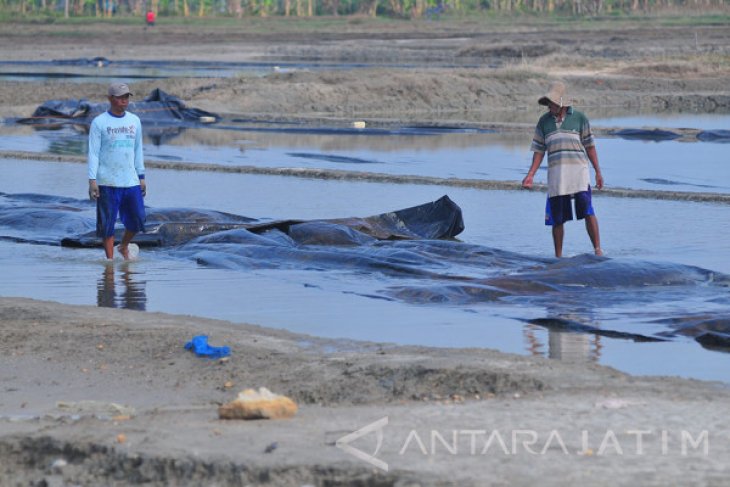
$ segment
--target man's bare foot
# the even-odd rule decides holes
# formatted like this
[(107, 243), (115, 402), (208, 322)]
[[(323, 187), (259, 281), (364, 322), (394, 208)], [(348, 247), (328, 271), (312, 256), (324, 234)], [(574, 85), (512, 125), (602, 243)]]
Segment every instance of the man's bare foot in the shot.
[(603, 252), (601, 248), (599, 247), (594, 249), (596, 257), (597, 256), (603, 256)]
[(137, 244), (133, 243), (130, 243), (124, 246), (120, 244), (116, 246), (116, 249), (125, 261), (132, 261), (137, 260), (139, 253), (139, 248)]
[(125, 261), (126, 260), (130, 260), (129, 250), (127, 246), (118, 245), (117, 247), (117, 251), (121, 254)]

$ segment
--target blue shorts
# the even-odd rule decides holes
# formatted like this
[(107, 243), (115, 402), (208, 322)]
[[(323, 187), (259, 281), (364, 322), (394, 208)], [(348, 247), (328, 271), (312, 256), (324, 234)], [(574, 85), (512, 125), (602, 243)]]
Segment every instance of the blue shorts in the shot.
[(97, 201), (97, 221), (96, 232), (98, 237), (105, 238), (114, 236), (117, 216), (119, 216), (126, 230), (136, 233), (145, 231), (144, 225), (146, 217), (143, 199), (140, 186), (122, 188), (107, 186), (99, 186), (99, 197)]
[(574, 200), (575, 212), (578, 220), (584, 219), (587, 216), (596, 215), (592, 205), (591, 189), (589, 185), (587, 191), (580, 192), (570, 195), (565, 195), (552, 197), (548, 197), (546, 205), (545, 218), (545, 224), (550, 226), (561, 225), (567, 221), (573, 220), (573, 214), (571, 200)]

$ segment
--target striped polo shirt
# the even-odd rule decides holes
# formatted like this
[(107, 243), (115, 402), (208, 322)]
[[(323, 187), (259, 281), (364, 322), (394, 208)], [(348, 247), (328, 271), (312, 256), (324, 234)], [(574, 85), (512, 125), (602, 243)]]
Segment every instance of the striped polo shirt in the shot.
[(548, 154), (548, 197), (568, 195), (587, 190), (590, 183), (589, 162), (585, 149), (595, 145), (589, 122), (586, 116), (569, 106), (565, 117), (559, 127), (555, 118), (549, 111), (538, 120), (530, 151)]

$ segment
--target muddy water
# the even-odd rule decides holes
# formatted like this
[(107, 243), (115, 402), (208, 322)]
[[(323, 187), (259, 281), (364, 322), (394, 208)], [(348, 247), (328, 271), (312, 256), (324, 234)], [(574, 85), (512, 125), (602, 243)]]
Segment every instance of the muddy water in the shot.
[[(3, 271), (0, 294), (75, 303), (207, 316), (283, 328), (314, 335), (442, 346), (483, 346), (516, 353), (528, 353), (576, 362), (595, 361), (634, 373), (679, 375), (730, 382), (729, 354), (706, 350), (689, 336), (675, 336), (667, 341), (643, 343), (592, 333), (568, 333), (538, 323), (547, 316), (555, 316), (623, 334), (659, 335), (669, 328), (655, 318), (701, 313), (728, 317), (728, 293), (699, 286), (688, 292), (668, 289), (648, 298), (638, 292), (635, 299), (616, 301), (609, 292), (590, 294), (591, 309), (571, 304), (557, 310), (540, 299), (522, 299), (489, 304), (431, 305), (384, 299), (392, 285), (420, 285), (417, 279), (394, 281), (381, 275), (272, 269), (229, 270), (206, 267), (162, 250), (144, 250), (141, 261), (105, 266), (98, 249), (68, 249), (55, 246), (22, 244), (0, 239), (0, 260)], [(311, 219), (371, 215), (431, 201), (447, 193), (463, 209), (466, 228), (460, 239), (467, 243), (543, 258), (551, 257), (551, 236), (542, 223), (544, 193), (521, 191), (491, 191), (424, 185), (351, 182), (197, 171), (149, 169), (149, 206), (207, 208), (264, 219)], [(274, 167), (312, 167), (445, 177), (520, 180), (529, 162), (528, 142), (522, 136), (476, 133), (450, 133), (428, 136), (373, 136), (205, 130), (189, 130), (166, 140), (148, 140), (145, 149), (149, 159)], [(727, 224), (728, 207), (723, 204), (608, 198), (595, 196), (606, 255), (618, 262), (672, 262), (730, 274), (730, 229)], [(600, 138), (599, 147), (607, 183), (626, 187), (727, 193), (730, 179), (721, 144), (672, 142), (651, 143)], [(0, 159), (0, 193), (42, 193), (83, 199), (86, 189), (84, 164)], [(58, 131), (38, 131), (0, 125), (0, 139), (5, 150), (84, 154), (85, 134), (68, 128)], [(576, 256), (590, 251), (590, 244), (580, 223), (567, 225), (565, 255)], [(697, 128), (723, 128), (712, 121), (686, 124)]]

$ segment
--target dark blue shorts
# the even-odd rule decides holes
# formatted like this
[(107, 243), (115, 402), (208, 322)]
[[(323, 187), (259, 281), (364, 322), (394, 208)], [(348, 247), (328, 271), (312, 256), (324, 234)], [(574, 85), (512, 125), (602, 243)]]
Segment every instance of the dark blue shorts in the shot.
[(586, 216), (595, 215), (592, 205), (591, 189), (589, 185), (587, 191), (576, 193), (572, 195), (566, 195), (551, 197), (547, 199), (545, 215), (545, 224), (550, 226), (557, 225), (561, 225), (567, 221), (573, 220), (573, 214), (571, 200), (574, 200), (575, 212), (578, 220), (584, 219)]
[(97, 201), (97, 222), (96, 233), (99, 238), (113, 237), (117, 218), (119, 216), (126, 230), (135, 233), (144, 232), (144, 225), (146, 217), (143, 199), (140, 186), (122, 188), (107, 186), (99, 186), (99, 197)]

